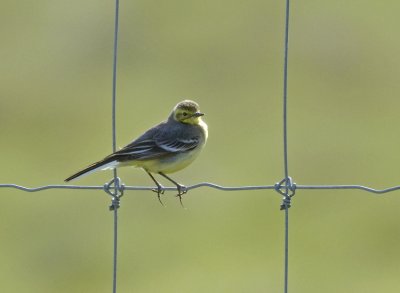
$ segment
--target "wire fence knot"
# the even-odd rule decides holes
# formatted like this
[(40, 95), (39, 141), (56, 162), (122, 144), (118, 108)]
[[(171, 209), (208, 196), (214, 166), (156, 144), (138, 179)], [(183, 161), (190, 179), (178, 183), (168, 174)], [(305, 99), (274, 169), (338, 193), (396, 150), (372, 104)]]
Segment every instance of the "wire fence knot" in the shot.
[(294, 183), (292, 178), (289, 175), (288, 177), (275, 184), (274, 187), (275, 191), (282, 195), (283, 195), (283, 200), (280, 209), (283, 210), (290, 208), (291, 204), (291, 198), (295, 195), (296, 189), (296, 183)]
[(121, 180), (119, 177), (115, 177), (109, 182), (104, 184), (103, 189), (106, 193), (112, 197), (112, 201), (110, 206), (109, 207), (110, 211), (112, 211), (119, 208), (120, 206), (120, 199), (123, 195), (124, 194), (125, 186), (122, 182), (121, 184)]

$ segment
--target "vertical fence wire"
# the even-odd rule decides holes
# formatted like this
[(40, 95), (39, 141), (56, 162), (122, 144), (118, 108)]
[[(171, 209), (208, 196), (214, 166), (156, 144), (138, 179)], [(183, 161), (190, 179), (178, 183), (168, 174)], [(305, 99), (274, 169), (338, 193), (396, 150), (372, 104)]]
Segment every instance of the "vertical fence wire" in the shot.
[(284, 50), (283, 87), (283, 142), (284, 154), (283, 152), (284, 161), (285, 198), (283, 207), (285, 212), (285, 231), (284, 235), (285, 239), (284, 244), (284, 293), (288, 293), (288, 268), (289, 246), (289, 206), (288, 202), (289, 194), (289, 181), (288, 158), (288, 154), (287, 147), (288, 149), (287, 134), (287, 94), (288, 72), (288, 54), (289, 32), (289, 20), (290, 4), (290, 0), (286, 0), (285, 15), (285, 27)]
[(116, 150), (116, 91), (117, 69), (117, 57), (118, 41), (119, 19), (119, 0), (115, 0), (115, 6), (114, 33), (113, 56), (112, 81), (112, 151), (115, 152)]
[[(112, 78), (112, 149), (114, 153), (116, 150), (116, 92), (117, 70), (117, 63), (118, 41), (119, 19), (119, 0), (115, 0), (114, 33), (113, 59)], [(114, 219), (114, 225), (113, 229), (114, 233), (113, 238), (113, 277), (112, 292), (115, 293), (117, 292), (117, 268), (118, 228), (118, 212), (119, 200), (118, 196), (119, 186), (119, 180), (117, 177), (117, 170), (115, 169), (113, 170), (114, 180), (114, 196), (112, 202), (112, 208)]]
[(118, 227), (118, 208), (116, 208), (113, 210), (114, 220), (114, 224), (113, 251), (113, 279), (112, 292), (115, 293), (117, 292), (117, 251)]

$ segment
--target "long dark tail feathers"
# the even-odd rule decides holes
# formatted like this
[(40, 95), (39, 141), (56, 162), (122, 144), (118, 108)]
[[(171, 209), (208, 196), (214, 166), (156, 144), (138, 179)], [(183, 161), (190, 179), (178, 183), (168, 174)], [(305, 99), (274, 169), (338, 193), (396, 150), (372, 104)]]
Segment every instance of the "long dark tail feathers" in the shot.
[(78, 178), (82, 176), (87, 175), (95, 171), (103, 169), (108, 167), (112, 169), (112, 165), (115, 165), (116, 161), (115, 158), (109, 157), (108, 157), (91, 165), (84, 169), (72, 175), (64, 180), (66, 182), (68, 182)]

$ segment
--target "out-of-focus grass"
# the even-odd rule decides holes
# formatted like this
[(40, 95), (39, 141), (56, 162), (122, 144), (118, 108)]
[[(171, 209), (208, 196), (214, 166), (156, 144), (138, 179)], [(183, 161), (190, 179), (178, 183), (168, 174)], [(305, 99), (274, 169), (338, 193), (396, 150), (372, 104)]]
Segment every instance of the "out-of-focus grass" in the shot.
[[(209, 181), (225, 185), (271, 184), (282, 179), (282, 116), (283, 4), (271, 1), (205, 1), (199, 2), (177, 1), (122, 1), (118, 68), (117, 135), (118, 145), (122, 146), (165, 117), (179, 100), (190, 97), (200, 103), (210, 130), (209, 143), (195, 164), (173, 177), (186, 184)], [(397, 133), (400, 84), (398, 80), (400, 69), (397, 2), (374, 3), (337, 1), (329, 3), (292, 3), (289, 67), (289, 172), (298, 184), (360, 184), (381, 188), (398, 184), (397, 168), (399, 137)], [(0, 12), (1, 99), (0, 124), (2, 163), (0, 182), (33, 186), (59, 184), (71, 173), (111, 152), (111, 82), (113, 3), (35, 1), (5, 1)], [(164, 197), (166, 207), (161, 207), (151, 192), (126, 192), (120, 211), (120, 223), (118, 287), (121, 292), (274, 292), (282, 290), (283, 270), (283, 214), (279, 211), (280, 197), (272, 191), (237, 192), (225, 193), (205, 188), (191, 191), (185, 198), (185, 211), (171, 192)], [(112, 215), (107, 210), (109, 199), (103, 192), (55, 190), (33, 193), (1, 189), (0, 290), (6, 292), (109, 292), (111, 285), (112, 255)], [(397, 207), (400, 202), (397, 192), (380, 197), (357, 191), (298, 191), (290, 211), (290, 289), (297, 292), (398, 292), (399, 238), (396, 232), (400, 227)], [(141, 170), (125, 169), (119, 172), (125, 184), (150, 185), (150, 179)], [(111, 173), (103, 172), (82, 179), (78, 184), (102, 184), (110, 179)]]

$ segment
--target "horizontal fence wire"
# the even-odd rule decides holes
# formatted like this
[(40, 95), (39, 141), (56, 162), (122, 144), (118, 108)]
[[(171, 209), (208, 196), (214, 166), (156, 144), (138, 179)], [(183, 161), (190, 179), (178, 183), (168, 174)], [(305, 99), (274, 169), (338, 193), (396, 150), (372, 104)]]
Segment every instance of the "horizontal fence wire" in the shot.
[[(400, 186), (395, 186), (383, 189), (376, 189), (361, 185), (299, 185), (295, 184), (295, 190), (336, 190), (340, 189), (349, 190), (360, 190), (375, 194), (383, 194), (395, 191), (400, 190)], [(50, 189), (63, 189), (98, 190), (104, 190), (106, 186), (96, 185), (98, 186), (74, 185), (48, 185), (31, 188), (15, 184), (0, 184), (0, 188), (7, 188), (16, 189), (27, 192), (37, 192)], [(197, 189), (203, 187), (207, 187), (224, 191), (238, 191), (261, 190), (275, 190), (279, 187), (278, 183), (271, 185), (238, 186), (234, 187), (229, 187), (207, 182), (201, 182), (190, 186), (186, 186), (187, 190)], [(151, 191), (156, 187), (146, 186), (129, 186), (121, 185), (122, 190)], [(168, 191), (176, 191), (177, 187), (164, 187), (163, 190)]]

